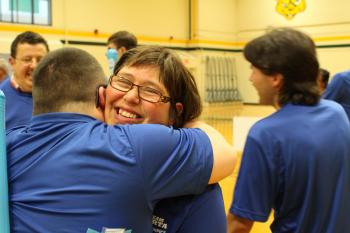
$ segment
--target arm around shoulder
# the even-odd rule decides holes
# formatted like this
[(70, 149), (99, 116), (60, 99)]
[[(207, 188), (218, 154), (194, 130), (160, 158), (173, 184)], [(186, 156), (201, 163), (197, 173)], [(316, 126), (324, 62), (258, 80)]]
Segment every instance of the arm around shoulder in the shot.
[(225, 139), (219, 132), (209, 125), (203, 122), (197, 121), (186, 123), (185, 127), (190, 128), (199, 128), (205, 132), (208, 136), (210, 140), (212, 146), (213, 154), (213, 166), (211, 176), (209, 182), (209, 184), (217, 183), (224, 178), (230, 175), (233, 171), (237, 160), (236, 153), (234, 149)]

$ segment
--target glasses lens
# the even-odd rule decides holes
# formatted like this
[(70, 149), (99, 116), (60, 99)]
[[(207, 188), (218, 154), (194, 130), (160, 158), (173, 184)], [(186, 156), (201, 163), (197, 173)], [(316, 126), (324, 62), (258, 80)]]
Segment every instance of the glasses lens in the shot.
[(125, 79), (117, 77), (118, 76), (114, 76), (113, 78), (112, 76), (111, 82), (111, 86), (121, 91), (125, 91), (125, 92), (130, 90), (133, 84), (129, 81)]
[(157, 102), (158, 102), (161, 96), (161, 93), (159, 91), (152, 88), (146, 87), (139, 87), (139, 94), (141, 98), (147, 101), (156, 103)]

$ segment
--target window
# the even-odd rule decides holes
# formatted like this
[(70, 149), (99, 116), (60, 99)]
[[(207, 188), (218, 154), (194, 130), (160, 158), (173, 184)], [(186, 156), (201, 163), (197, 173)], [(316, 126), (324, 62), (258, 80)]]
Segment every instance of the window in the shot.
[(0, 0), (1, 4), (0, 5), (0, 21), (4, 22), (17, 23), (29, 24), (44, 25), (51, 25), (51, 0)]

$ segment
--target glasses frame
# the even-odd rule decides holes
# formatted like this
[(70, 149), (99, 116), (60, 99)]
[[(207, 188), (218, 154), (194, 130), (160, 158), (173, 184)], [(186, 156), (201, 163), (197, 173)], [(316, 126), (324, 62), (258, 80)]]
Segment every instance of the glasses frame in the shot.
[[(137, 88), (138, 98), (151, 103), (157, 103), (161, 102), (166, 103), (170, 101), (171, 99), (171, 98), (162, 94), (159, 90), (145, 86), (138, 85), (123, 77), (119, 75), (113, 74), (112, 74), (109, 79), (109, 83), (112, 88), (122, 92), (126, 93), (133, 89), (134, 86), (138, 87)], [(146, 87), (152, 90), (159, 95), (159, 99), (156, 101), (151, 101), (144, 98), (140, 96), (140, 88), (143, 88)], [(120, 81), (120, 79), (125, 80), (125, 81), (130, 83), (130, 87), (128, 91), (118, 89), (118, 88), (112, 85), (112, 80), (114, 77), (118, 78)]]

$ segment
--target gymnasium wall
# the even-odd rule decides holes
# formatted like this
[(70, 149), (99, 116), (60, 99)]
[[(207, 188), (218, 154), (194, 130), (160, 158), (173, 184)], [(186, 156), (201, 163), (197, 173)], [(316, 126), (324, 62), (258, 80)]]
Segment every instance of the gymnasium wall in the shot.
[[(306, 4), (306, 9), (302, 12), (297, 14), (293, 19), (289, 20), (276, 12), (275, 9), (277, 2), (276, 0), (236, 0), (237, 41), (245, 42), (263, 33), (268, 29), (272, 27), (289, 26), (304, 31), (312, 37), (318, 47), (317, 51), (321, 67), (328, 69), (332, 75), (343, 70), (349, 69), (350, 51), (350, 16), (348, 12), (350, 5), (350, 1), (344, 0), (335, 0), (331, 1), (325, 0), (305, 0)], [(255, 102), (259, 99), (254, 92), (255, 92), (248, 80), (249, 68), (245, 65), (245, 61), (239, 61), (240, 65), (238, 66), (240, 90), (244, 90), (242, 94), (245, 102)], [(242, 57), (237, 59), (243, 59)]]

